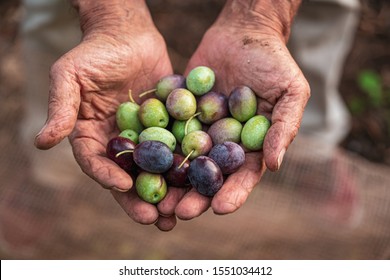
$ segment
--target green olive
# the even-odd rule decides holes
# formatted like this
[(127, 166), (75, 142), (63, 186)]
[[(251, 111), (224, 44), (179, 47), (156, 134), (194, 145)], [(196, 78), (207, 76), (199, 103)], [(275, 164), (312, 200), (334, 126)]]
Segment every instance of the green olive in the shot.
[(263, 146), (263, 142), (267, 132), (270, 126), (270, 121), (265, 117), (261, 115), (256, 115), (250, 119), (245, 123), (241, 133), (241, 141), (244, 147), (252, 151), (256, 151), (261, 150)]
[(151, 140), (163, 142), (165, 144), (169, 147), (171, 151), (174, 151), (176, 147), (176, 139), (174, 135), (169, 131), (166, 129), (158, 127), (149, 127), (142, 131), (139, 136), (139, 142), (141, 143), (145, 141), (151, 141)]
[(116, 122), (119, 129), (121, 131), (128, 129), (130, 129), (138, 133), (140, 133), (143, 129), (144, 128), (138, 116), (139, 111), (141, 107), (137, 104), (133, 102), (125, 102), (121, 104), (120, 104), (116, 112)]
[(188, 75), (186, 79), (186, 83), (188, 90), (190, 90), (194, 95), (198, 95), (199, 96), (204, 94), (210, 91), (214, 85), (215, 81), (215, 75), (213, 71), (213, 70), (208, 67), (204, 66), (198, 66), (191, 70)]
[(139, 197), (145, 201), (150, 203), (155, 204), (162, 200), (165, 196), (167, 192), (167, 185), (164, 177), (160, 174), (151, 173), (147, 172), (141, 172), (137, 177), (135, 185), (136, 185), (136, 190)]
[(193, 131), (200, 130), (202, 130), (202, 125), (200, 121), (196, 118), (192, 118), (191, 120), (183, 121), (175, 120), (172, 126), (172, 132), (173, 134), (176, 138), (177, 142), (181, 143), (186, 133), (185, 132), (185, 128), (187, 121), (188, 123), (187, 130), (187, 134)]
[(142, 124), (146, 127), (160, 127), (164, 128), (168, 125), (169, 121), (169, 116), (167, 111), (163, 103), (159, 100), (155, 98), (151, 98), (146, 100), (141, 104), (139, 111), (139, 118)]
[(119, 136), (127, 138), (131, 140), (135, 143), (137, 144), (139, 140), (139, 134), (133, 130), (129, 129), (126, 129), (122, 131), (119, 135)]

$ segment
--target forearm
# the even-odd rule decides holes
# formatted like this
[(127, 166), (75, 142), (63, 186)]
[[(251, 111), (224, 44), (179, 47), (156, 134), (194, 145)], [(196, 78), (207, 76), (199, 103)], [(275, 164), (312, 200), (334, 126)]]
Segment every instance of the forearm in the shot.
[(102, 33), (109, 36), (111, 32), (115, 34), (111, 34), (117, 36), (117, 30), (122, 30), (127, 32), (134, 31), (142, 31), (140, 30), (154, 25), (147, 7), (145, 0), (134, 0), (130, 1), (124, 0), (113, 0), (109, 1), (105, 0), (69, 0), (73, 7), (78, 11), (80, 22), (80, 26), (84, 36), (88, 36), (92, 33)]
[(290, 30), (293, 19), (301, 3), (301, 0), (227, 0), (224, 8), (217, 22), (224, 24), (229, 21), (232, 24), (236, 24), (239, 26), (266, 32), (275, 32), (281, 36), (287, 42), (290, 32)]

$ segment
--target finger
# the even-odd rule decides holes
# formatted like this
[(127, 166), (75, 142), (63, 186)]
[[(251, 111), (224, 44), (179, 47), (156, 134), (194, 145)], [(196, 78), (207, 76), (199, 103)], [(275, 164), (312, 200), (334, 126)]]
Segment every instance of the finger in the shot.
[(277, 171), (280, 167), (286, 150), (297, 134), (302, 118), (304, 109), (310, 95), (310, 90), (306, 80), (302, 79), (300, 81), (296, 80), (297, 86), (291, 86), (281, 95), (272, 112), (271, 125), (264, 140), (263, 150), (264, 152), (264, 157), (266, 165), (271, 171)]
[(49, 149), (56, 145), (69, 135), (73, 129), (76, 121), (80, 104), (80, 87), (76, 80), (75, 74), (68, 62), (64, 58), (52, 66), (50, 73), (50, 80), (48, 112), (48, 117), (44, 126), (35, 138), (35, 146), (40, 149)]
[(155, 206), (140, 199), (134, 189), (124, 193), (115, 191), (110, 191), (115, 199), (124, 210), (131, 219), (138, 223), (147, 225), (155, 223), (159, 217), (157, 209)]
[(243, 166), (235, 173), (230, 175), (222, 187), (213, 198), (211, 206), (215, 214), (228, 214), (233, 212), (242, 206), (253, 189), (260, 179), (265, 170), (265, 168), (262, 157), (262, 153), (246, 153), (246, 160)]
[[(84, 173), (85, 173), (105, 188), (110, 189), (114, 189), (118, 191), (124, 192), (128, 190), (132, 187), (133, 183), (131, 176), (106, 156), (105, 148), (103, 145), (92, 138), (84, 137), (73, 137), (73, 133), (71, 139), (74, 156)], [(83, 124), (80, 122), (79, 127)]]
[(175, 212), (176, 216), (180, 219), (185, 220), (189, 220), (199, 216), (207, 210), (210, 206), (211, 202), (211, 198), (200, 194), (195, 189), (191, 189), (182, 199), (176, 207)]
[(165, 197), (162, 201), (157, 204), (157, 208), (160, 213), (160, 215), (166, 216), (170, 216), (174, 214), (175, 213), (175, 209), (179, 202), (188, 190), (185, 188), (181, 188), (169, 187), (167, 193)]
[(160, 216), (155, 224), (155, 226), (161, 230), (162, 231), (169, 231), (171, 230), (176, 226), (177, 220), (175, 215), (172, 215), (168, 217)]

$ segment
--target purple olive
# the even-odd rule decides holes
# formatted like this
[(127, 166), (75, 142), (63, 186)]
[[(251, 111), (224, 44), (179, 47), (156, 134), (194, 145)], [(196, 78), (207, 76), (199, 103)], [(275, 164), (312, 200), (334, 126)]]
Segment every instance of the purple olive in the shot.
[(216, 122), (218, 120), (228, 116), (229, 114), (228, 103), (228, 99), (223, 93), (217, 92), (211, 92), (207, 93), (199, 98), (198, 104), (197, 111), (201, 113), (198, 118), (202, 123), (209, 124)]
[(179, 154), (174, 154), (173, 157), (174, 155), (173, 163), (171, 167), (164, 175), (165, 178), (168, 185), (168, 186), (179, 187), (186, 187), (190, 185), (187, 175), (190, 162), (189, 160), (185, 160), (185, 157)]
[(166, 101), (166, 100), (168, 96), (174, 89), (181, 88), (185, 88), (186, 86), (186, 80), (184, 76), (176, 74), (172, 74), (164, 77), (159, 80), (156, 87), (156, 97), (162, 101)]
[(216, 194), (223, 185), (223, 175), (221, 170), (217, 164), (214, 160), (206, 156), (199, 156), (191, 162), (188, 172), (188, 176), (191, 184), (198, 192), (206, 196), (212, 196)]
[(165, 144), (159, 141), (144, 141), (136, 146), (133, 153), (134, 162), (142, 169), (145, 171), (153, 173), (163, 173), (167, 171), (171, 167), (173, 163), (173, 154), (169, 147)]
[[(132, 152), (137, 145), (131, 140), (127, 138), (118, 136), (113, 138), (107, 143), (106, 147), (106, 151), (107, 157), (113, 161), (128, 173), (130, 174), (136, 169), (135, 164), (133, 158), (133, 154)], [(129, 151), (119, 155), (118, 154), (125, 151)]]
[(234, 118), (241, 122), (245, 122), (255, 115), (257, 110), (257, 99), (255, 94), (249, 87), (245, 86), (239, 86), (234, 89), (230, 94), (228, 104), (230, 112)]
[(214, 160), (218, 165), (221, 169), (221, 170), (224, 175), (231, 174), (235, 172), (244, 164), (245, 160), (245, 153), (243, 149), (239, 144), (232, 142), (223, 142), (225, 143), (215, 145), (211, 150), (208, 156)]
[(219, 144), (221, 144), (227, 141), (236, 142), (234, 143), (239, 143), (241, 139), (241, 132), (243, 127), (241, 123), (235, 119), (233, 118), (223, 118), (212, 124), (209, 128), (207, 132), (210, 136), (212, 139), (214, 145)]

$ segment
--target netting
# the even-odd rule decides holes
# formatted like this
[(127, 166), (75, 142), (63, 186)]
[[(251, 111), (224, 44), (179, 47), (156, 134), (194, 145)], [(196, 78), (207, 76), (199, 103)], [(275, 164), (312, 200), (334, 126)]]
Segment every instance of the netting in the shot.
[[(180, 221), (171, 233), (160, 232), (156, 227), (140, 225), (130, 220), (108, 192), (84, 175), (77, 173), (72, 184), (64, 183), (68, 178), (57, 177), (58, 183), (47, 184), (44, 177), (41, 181), (32, 178), (36, 171), (33, 166), (40, 160), (32, 157), (44, 157), (48, 168), (37, 170), (43, 174), (50, 173), (51, 165), (62, 165), (56, 149), (41, 153), (33, 152), (33, 145), (23, 145), (18, 128), (26, 109), (19, 41), (15, 39), (12, 44), (0, 40), (0, 86), (1, 100), (0, 120), (1, 124), (0, 145), (0, 255), (2, 259), (187, 259), (390, 259), (390, 176), (389, 167), (372, 163), (354, 154), (349, 153), (342, 149), (333, 149), (324, 144), (301, 135), (295, 140), (287, 152), (281, 170), (275, 173), (267, 172), (244, 205), (235, 213), (220, 217), (209, 211), (192, 221)], [(183, 65), (185, 60), (171, 50), (174, 57)]]
[(390, 196), (388, 168), (384, 168), (340, 151), (324, 158), (318, 145), (299, 139), (289, 149), (282, 169), (277, 173), (267, 173), (261, 183), (257, 186), (244, 206), (235, 213), (227, 216), (217, 216), (210, 211), (191, 221), (180, 221), (174, 230), (168, 233), (159, 232), (154, 226), (143, 226), (132, 222), (114, 201), (109, 193), (85, 178), (78, 186), (62, 189), (51, 186), (29, 184), (27, 166), (13, 154), (13, 159), (6, 158), (2, 152), (1, 164), (8, 167), (7, 173), (2, 175), (1, 202), (0, 207), (1, 229), (0, 245), (3, 258), (34, 258), (87, 259), (91, 258), (114, 259), (296, 259), (364, 259), (389, 258), (390, 249), (389, 214)]

